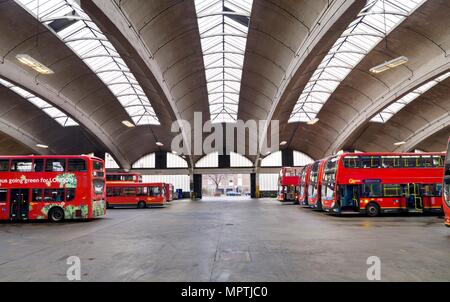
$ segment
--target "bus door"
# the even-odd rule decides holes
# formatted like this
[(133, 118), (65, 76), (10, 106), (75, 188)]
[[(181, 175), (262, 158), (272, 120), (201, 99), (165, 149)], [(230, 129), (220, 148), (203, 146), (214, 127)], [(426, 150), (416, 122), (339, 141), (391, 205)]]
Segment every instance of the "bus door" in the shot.
[(10, 189), (10, 220), (14, 221), (27, 220), (29, 211), (29, 189)]
[(409, 210), (413, 210), (422, 211), (423, 209), (423, 200), (422, 196), (420, 192), (420, 189), (418, 184), (408, 184), (405, 196), (406, 198), (406, 208)]
[(358, 210), (359, 212), (359, 199), (360, 193), (359, 185), (341, 185), (340, 188), (340, 203), (341, 209), (345, 209)]

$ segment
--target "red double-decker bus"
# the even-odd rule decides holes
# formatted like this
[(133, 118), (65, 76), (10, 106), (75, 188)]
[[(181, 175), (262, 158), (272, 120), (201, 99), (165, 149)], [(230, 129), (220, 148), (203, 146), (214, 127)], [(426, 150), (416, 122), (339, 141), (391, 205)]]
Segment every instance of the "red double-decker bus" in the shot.
[(20, 221), (41, 219), (57, 222), (67, 219), (89, 219), (105, 215), (105, 172), (103, 160), (93, 157), (81, 156), (0, 156), (0, 220)]
[(297, 193), (299, 188), (299, 174), (300, 168), (283, 167), (280, 171), (278, 181), (278, 189), (277, 200), (283, 202), (292, 202), (297, 203), (298, 199)]
[(365, 213), (370, 216), (377, 216), (381, 213), (394, 212), (442, 212), (442, 184), (444, 160), (444, 153), (357, 153), (343, 153), (343, 154), (331, 157), (326, 162), (323, 175), (322, 194), (322, 204), (324, 210), (334, 213), (352, 212)]
[(167, 199), (166, 200), (165, 183), (135, 183), (123, 184), (115, 183), (107, 185), (106, 197), (107, 207), (111, 208), (116, 207), (132, 207), (143, 208), (155, 206), (165, 206)]
[(106, 180), (107, 184), (118, 183), (138, 183), (142, 182), (142, 177), (140, 173), (117, 172), (107, 172), (106, 175)]
[(307, 198), (308, 206), (314, 209), (322, 210), (321, 196), (322, 178), (323, 173), (324, 169), (324, 165), (327, 159), (323, 159), (315, 162), (311, 165), (311, 168), (308, 181), (308, 194)]
[(446, 226), (450, 228), (450, 137), (449, 139), (447, 151), (445, 162), (445, 169), (443, 185), (444, 189), (444, 202), (443, 206), (445, 214), (445, 218), (444, 221)]
[(308, 193), (308, 188), (310, 171), (311, 171), (312, 164), (309, 164), (302, 169), (300, 175), (300, 182), (298, 196), (298, 200), (299, 204), (304, 205), (308, 205), (308, 197), (307, 199)]

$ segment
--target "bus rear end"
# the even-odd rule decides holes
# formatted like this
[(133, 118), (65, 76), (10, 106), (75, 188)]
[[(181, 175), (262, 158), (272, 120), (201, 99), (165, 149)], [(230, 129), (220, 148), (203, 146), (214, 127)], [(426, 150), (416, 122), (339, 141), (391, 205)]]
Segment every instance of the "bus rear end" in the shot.
[(444, 199), (443, 206), (445, 214), (445, 218), (444, 222), (447, 227), (450, 227), (450, 139), (449, 139), (446, 157), (445, 162), (445, 169), (443, 186), (444, 188)]
[(92, 205), (89, 211), (89, 218), (94, 218), (104, 216), (106, 213), (106, 173), (105, 168), (104, 161), (98, 158), (91, 157), (90, 162), (90, 169), (92, 177)]
[(281, 168), (278, 183), (278, 189), (277, 200), (281, 202), (292, 202), (297, 203), (298, 199), (298, 191), (300, 183), (300, 177), (298, 172), (299, 170), (295, 168)]

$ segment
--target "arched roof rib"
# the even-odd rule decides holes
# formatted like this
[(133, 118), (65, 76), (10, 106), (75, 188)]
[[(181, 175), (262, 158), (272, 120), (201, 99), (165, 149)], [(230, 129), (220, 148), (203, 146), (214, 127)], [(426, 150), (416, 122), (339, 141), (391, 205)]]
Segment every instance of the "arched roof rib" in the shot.
[(159, 125), (158, 119), (144, 91), (127, 65), (115, 48), (109, 41), (99, 28), (82, 9), (76, 1), (66, 0), (53, 0), (49, 1), (27, 0), (16, 0), (60, 38), (66, 44), (74, 51), (111, 91), (127, 112), (136, 125), (145, 125), (154, 124)]
[(339, 85), (347, 76), (369, 52), (416, 9), (426, 0), (391, 1), (387, 0), (369, 0), (358, 16), (348, 27), (326, 55), (306, 85), (297, 102), (289, 118), (289, 122), (306, 122), (314, 120), (323, 106)]

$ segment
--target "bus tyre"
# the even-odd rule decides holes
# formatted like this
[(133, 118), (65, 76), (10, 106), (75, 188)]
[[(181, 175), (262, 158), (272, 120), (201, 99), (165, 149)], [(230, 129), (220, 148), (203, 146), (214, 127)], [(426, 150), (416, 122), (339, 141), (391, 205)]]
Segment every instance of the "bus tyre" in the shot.
[(55, 207), (51, 208), (48, 214), (48, 219), (52, 222), (60, 222), (64, 220), (64, 212), (62, 208), (58, 207)]
[(137, 209), (141, 209), (146, 208), (146, 203), (143, 201), (141, 201), (139, 202), (137, 207), (139, 208)]
[(368, 216), (373, 217), (379, 216), (380, 212), (380, 208), (379, 207), (376, 203), (372, 202), (366, 206), (366, 212)]

